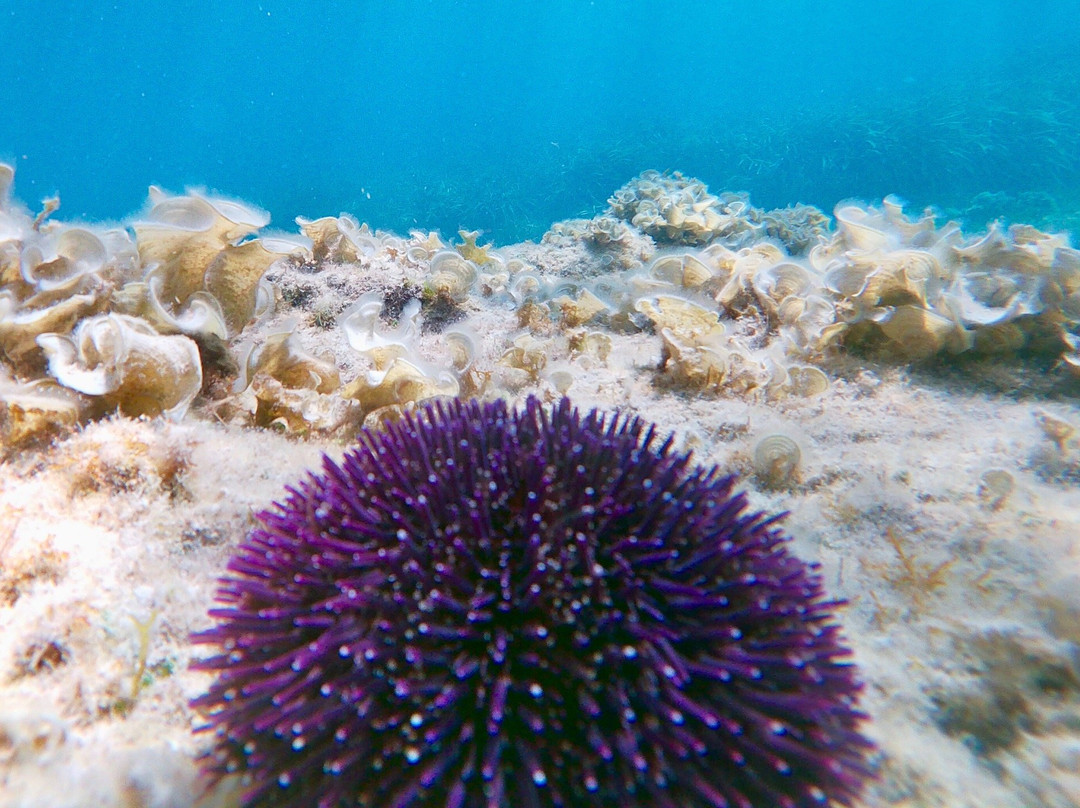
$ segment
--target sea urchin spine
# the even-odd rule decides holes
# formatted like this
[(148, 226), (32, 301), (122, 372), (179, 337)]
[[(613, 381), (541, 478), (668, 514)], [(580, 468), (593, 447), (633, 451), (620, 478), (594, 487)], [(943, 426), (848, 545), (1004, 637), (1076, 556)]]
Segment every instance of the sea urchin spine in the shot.
[(533, 398), (516, 413), (502, 403), (433, 403), (378, 432), (367, 432), (339, 464), (329, 460), (271, 509), (230, 561), (211, 615), (219, 624), (194, 638), (217, 652), (194, 666), (218, 675), (207, 693), (194, 701), (218, 736), (206, 766), (217, 777), (236, 771), (245, 777), (244, 805), (394, 808), (758, 807), (850, 804), (866, 778), (869, 743), (858, 731), (857, 678), (814, 570), (789, 553), (775, 519), (747, 511), (732, 477), (694, 465), (636, 418), (579, 413), (564, 399), (549, 411)]

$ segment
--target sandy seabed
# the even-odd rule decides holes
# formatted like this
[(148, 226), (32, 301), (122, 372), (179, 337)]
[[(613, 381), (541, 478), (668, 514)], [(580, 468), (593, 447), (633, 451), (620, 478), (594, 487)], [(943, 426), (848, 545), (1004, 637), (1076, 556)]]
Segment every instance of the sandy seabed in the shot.
[[(1050, 439), (1045, 416), (1080, 425), (1076, 403), (1007, 397), (869, 362), (831, 374), (829, 388), (809, 398), (693, 393), (657, 379), (663, 348), (658, 335), (611, 332), (604, 360), (564, 359), (569, 378), (500, 367), (499, 393), (517, 405), (532, 393), (552, 401), (565, 387), (577, 406), (635, 413), (670, 433), (701, 462), (739, 471), (754, 509), (791, 512), (785, 523), (796, 555), (819, 564), (828, 594), (848, 600), (839, 615), (864, 681), (865, 732), (879, 745), (878, 774), (859, 806), (1000, 806), (1080, 806), (1080, 449), (1072, 438)], [(206, 628), (218, 575), (259, 512), (326, 453), (337, 458), (350, 443), (338, 436), (288, 436), (273, 428), (255, 428), (198, 403), (184, 419), (107, 417), (10, 456), (0, 469), (0, 807), (151, 806), (159, 808), (231, 803), (226, 793), (200, 803), (196, 757), (212, 743), (212, 736), (192, 732), (203, 721), (186, 705), (209, 685), (208, 675), (189, 671), (191, 632)], [(365, 370), (339, 330), (306, 316), (337, 294), (356, 298), (347, 278), (395, 271), (386, 256), (320, 271), (292, 266), (270, 272), (279, 288), (318, 287), (294, 308), (284, 304), (244, 331), (244, 339), (257, 341), (290, 325), (311, 353), (333, 355), (345, 381)], [(493, 298), (474, 296), (464, 305), (479, 367), (494, 368), (521, 324), (517, 314)], [(761, 438), (784, 433), (802, 450), (796, 474), (779, 486), (755, 475), (753, 453)], [(441, 349), (438, 333), (417, 337), (418, 352), (430, 359)], [(502, 256), (535, 259), (542, 246), (501, 247)], [(995, 489), (995, 469), (1008, 473), (1014, 487)]]

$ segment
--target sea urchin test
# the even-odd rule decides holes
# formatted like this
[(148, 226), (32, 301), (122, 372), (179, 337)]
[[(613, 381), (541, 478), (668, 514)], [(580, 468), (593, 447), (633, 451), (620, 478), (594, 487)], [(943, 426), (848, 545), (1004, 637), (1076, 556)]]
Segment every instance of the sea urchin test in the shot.
[(815, 570), (789, 553), (775, 517), (749, 512), (730, 475), (696, 465), (639, 419), (576, 411), (566, 398), (549, 409), (532, 398), (517, 412), (502, 403), (444, 401), (428, 404), (378, 432), (366, 431), (338, 464), (329, 459), (268, 511), (228, 564), (212, 615), (218, 624), (194, 639), (215, 649), (195, 667), (217, 674), (208, 692), (194, 702), (217, 735), (205, 763), (213, 777), (241, 777), (245, 806), (506, 808), (510, 806), (759, 807), (851, 804), (867, 776), (870, 742), (859, 733), (858, 680)]

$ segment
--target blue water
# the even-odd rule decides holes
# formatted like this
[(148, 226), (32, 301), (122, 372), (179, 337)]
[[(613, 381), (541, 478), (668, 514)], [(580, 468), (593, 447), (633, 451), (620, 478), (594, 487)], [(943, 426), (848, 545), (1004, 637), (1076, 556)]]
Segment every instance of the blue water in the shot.
[(16, 165), (16, 194), (30, 205), (59, 191), (62, 219), (119, 219), (139, 210), (151, 182), (176, 191), (199, 185), (259, 204), (271, 212), (274, 226), (294, 230), (293, 217), (351, 213), (379, 228), (479, 229), (500, 243), (540, 236), (553, 220), (598, 212), (614, 189), (645, 168), (678, 169), (707, 181), (712, 190), (748, 190), (754, 203), (767, 208), (805, 201), (829, 209), (843, 197), (873, 199), (891, 193), (983, 219), (1005, 214), (1070, 227), (1080, 220), (1080, 15), (1077, 0), (958, 2), (870, 0), (661, 2), (638, 0), (553, 1), (225, 0), (209, 4), (156, 0), (9, 0), (0, 14), (0, 158)]

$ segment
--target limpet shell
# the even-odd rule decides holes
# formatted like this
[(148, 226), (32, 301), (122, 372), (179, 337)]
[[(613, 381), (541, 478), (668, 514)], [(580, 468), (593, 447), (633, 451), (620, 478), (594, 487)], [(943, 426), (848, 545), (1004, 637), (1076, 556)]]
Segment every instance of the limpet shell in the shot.
[(753, 457), (753, 468), (759, 482), (766, 488), (785, 488), (797, 481), (797, 473), (802, 453), (798, 443), (787, 434), (778, 433), (765, 436), (756, 444)]

